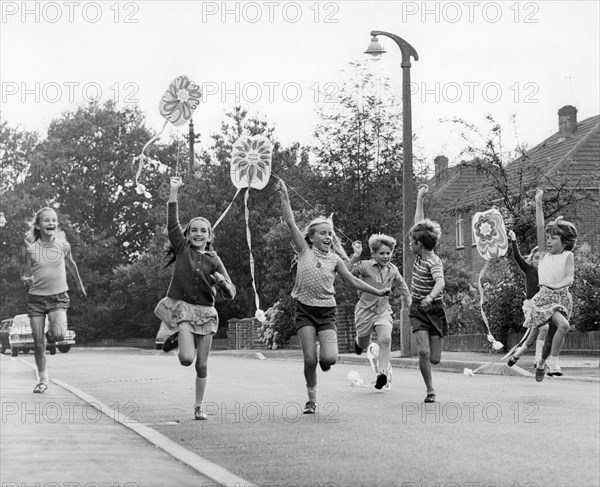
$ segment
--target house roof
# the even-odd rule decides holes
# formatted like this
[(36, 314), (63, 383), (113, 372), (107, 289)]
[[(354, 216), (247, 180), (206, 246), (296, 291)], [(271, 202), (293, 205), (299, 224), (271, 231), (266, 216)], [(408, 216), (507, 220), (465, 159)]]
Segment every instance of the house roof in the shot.
[[(572, 134), (565, 136), (559, 131), (508, 164), (505, 169), (509, 190), (519, 192), (524, 187), (542, 186), (548, 189), (566, 182), (569, 187), (596, 188), (600, 187), (600, 114), (577, 123), (577, 128)], [(430, 179), (430, 192), (432, 196), (428, 210), (434, 212), (448, 212), (457, 208), (466, 209), (480, 204), (486, 200), (491, 204), (500, 196), (495, 189), (497, 182), (496, 177), (501, 174), (500, 169), (485, 161), (473, 160), (450, 167)]]

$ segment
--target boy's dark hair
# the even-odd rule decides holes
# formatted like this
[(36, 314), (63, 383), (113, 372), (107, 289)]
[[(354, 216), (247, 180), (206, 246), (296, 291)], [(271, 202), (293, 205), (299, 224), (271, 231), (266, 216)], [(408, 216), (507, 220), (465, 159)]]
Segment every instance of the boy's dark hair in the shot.
[(434, 222), (429, 219), (424, 219), (413, 226), (410, 231), (410, 234), (416, 242), (420, 242), (426, 250), (433, 250), (437, 244), (442, 234), (440, 225), (436, 222)]
[(559, 235), (566, 251), (571, 251), (575, 246), (578, 235), (575, 226), (570, 222), (564, 220), (562, 216), (560, 216), (553, 222), (549, 223), (546, 227), (546, 233), (552, 235)]

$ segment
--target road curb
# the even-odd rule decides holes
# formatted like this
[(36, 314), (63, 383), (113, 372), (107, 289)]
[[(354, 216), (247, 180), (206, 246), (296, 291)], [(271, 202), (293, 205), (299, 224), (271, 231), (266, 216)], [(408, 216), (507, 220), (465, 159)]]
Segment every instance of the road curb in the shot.
[[(103, 414), (136, 433), (152, 444), (209, 479), (215, 481), (217, 485), (225, 487), (230, 486), (255, 486), (252, 482), (243, 479), (220, 466), (205, 459), (166, 437), (157, 431), (109, 407), (89, 394), (59, 379), (49, 378), (51, 382), (63, 388), (76, 396)], [(36, 366), (20, 358), (20, 361), (24, 363), (37, 373)]]

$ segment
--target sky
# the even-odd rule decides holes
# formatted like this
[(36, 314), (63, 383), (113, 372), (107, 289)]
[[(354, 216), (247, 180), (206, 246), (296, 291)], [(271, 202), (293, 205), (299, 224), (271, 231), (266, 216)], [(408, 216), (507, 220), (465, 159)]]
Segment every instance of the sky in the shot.
[[(441, 153), (455, 163), (464, 145), (456, 125), (442, 120), (460, 118), (487, 132), (486, 115), (490, 115), (503, 126), (503, 147), (509, 149), (519, 144), (536, 145), (558, 130), (558, 109), (569, 104), (578, 108), (578, 121), (599, 114), (600, 1), (463, 1), (454, 2), (388, 1), (215, 2), (185, 1), (76, 1), (26, 2), (1, 0), (0, 49), (1, 117), (11, 125), (45, 135), (49, 122), (93, 99), (115, 99), (120, 106), (137, 105), (147, 118), (148, 127), (159, 132), (164, 121), (158, 109), (160, 99), (176, 76), (185, 75), (201, 87), (204, 98), (192, 117), (202, 146), (208, 146), (211, 133), (218, 132), (224, 116), (237, 102), (275, 126), (275, 137), (283, 143), (311, 143), (317, 118), (316, 109), (324, 103), (335, 105), (342, 72), (350, 63), (364, 58), (372, 29), (397, 34), (413, 46), (420, 57), (411, 66), (413, 131), (417, 138), (414, 155), (430, 162)], [(378, 39), (388, 53), (371, 66), (391, 78), (400, 95), (402, 75), (400, 49), (391, 39), (382, 36)], [(188, 128), (169, 126), (163, 140)]]

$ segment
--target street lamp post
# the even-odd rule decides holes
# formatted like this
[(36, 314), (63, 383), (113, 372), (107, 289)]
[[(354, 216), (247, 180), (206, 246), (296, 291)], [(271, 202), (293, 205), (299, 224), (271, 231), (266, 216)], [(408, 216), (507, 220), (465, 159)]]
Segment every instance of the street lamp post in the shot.
[[(382, 31), (372, 30), (371, 35), (371, 42), (365, 53), (372, 55), (375, 59), (379, 59), (381, 55), (386, 52), (379, 43), (377, 36), (381, 35), (391, 38), (399, 46), (402, 57), (401, 65), (402, 69), (403, 145), (403, 242), (403, 257), (402, 261), (404, 278), (410, 287), (414, 260), (409, 244), (409, 234), (414, 218), (415, 209), (413, 169), (412, 134), (411, 93), (410, 70), (412, 57), (418, 62), (418, 55), (415, 49), (406, 41), (394, 34)], [(411, 332), (408, 314), (408, 310), (405, 306), (402, 313), (401, 336), (401, 356), (410, 356), (415, 354), (411, 352)]]

